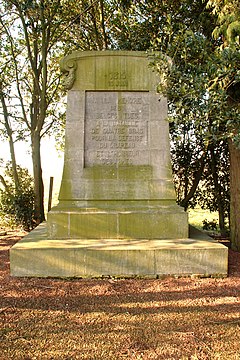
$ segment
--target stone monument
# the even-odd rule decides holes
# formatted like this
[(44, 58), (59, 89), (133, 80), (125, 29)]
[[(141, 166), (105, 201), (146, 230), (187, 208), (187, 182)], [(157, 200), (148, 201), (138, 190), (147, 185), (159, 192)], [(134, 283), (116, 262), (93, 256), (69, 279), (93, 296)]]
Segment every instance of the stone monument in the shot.
[[(172, 180), (166, 98), (157, 93), (158, 76), (149, 66), (150, 60), (144, 52), (113, 51), (95, 52), (95, 51), (73, 53), (62, 60), (61, 67), (65, 77), (65, 84), (68, 89), (65, 154), (63, 173), (58, 205), (49, 212), (47, 224), (42, 225), (11, 249), (11, 271), (14, 276), (73, 276), (80, 277), (103, 276), (139, 276), (154, 277), (163, 275), (216, 274), (227, 275), (227, 249), (207, 238), (189, 239), (187, 213), (180, 207), (176, 205), (174, 188)], [(30, 250), (34, 251), (32, 264), (24, 265), (20, 262), (20, 255), (25, 258), (30, 255)]]
[(62, 182), (59, 198), (59, 205), (48, 214), (48, 230), (50, 238), (115, 239), (151, 239), (188, 238), (188, 228), (187, 213), (176, 204), (171, 172), (166, 99), (156, 93), (158, 79), (155, 73), (149, 68), (148, 59), (145, 53), (123, 52), (112, 52), (82, 52), (71, 55), (62, 61), (62, 69), (67, 75), (65, 81), (68, 85), (68, 113), (67, 117), (65, 158)]

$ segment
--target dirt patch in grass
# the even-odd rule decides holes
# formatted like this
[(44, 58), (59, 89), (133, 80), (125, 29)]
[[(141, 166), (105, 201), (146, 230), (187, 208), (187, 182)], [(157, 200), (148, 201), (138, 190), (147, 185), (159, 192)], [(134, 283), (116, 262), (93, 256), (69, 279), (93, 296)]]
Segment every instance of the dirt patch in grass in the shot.
[(23, 233), (10, 232), (0, 237), (0, 359), (84, 359), (88, 360), (149, 359), (180, 359), (184, 360), (211, 359), (219, 359), (223, 360), (240, 359), (240, 254), (229, 250), (229, 277), (224, 279), (213, 279), (167, 278), (163, 280), (115, 280), (111, 279), (97, 280), (74, 280), (23, 278), (11, 278), (9, 272), (9, 248), (20, 239)]

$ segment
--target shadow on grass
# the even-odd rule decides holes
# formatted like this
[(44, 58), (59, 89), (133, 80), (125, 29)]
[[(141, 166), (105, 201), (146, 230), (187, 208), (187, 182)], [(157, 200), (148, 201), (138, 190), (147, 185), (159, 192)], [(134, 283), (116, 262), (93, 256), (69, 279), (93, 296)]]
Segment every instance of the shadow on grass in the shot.
[[(240, 295), (240, 254), (229, 251), (229, 279), (211, 279), (167, 278), (163, 280), (151, 280), (133, 279), (129, 280), (95, 279), (76, 279), (70, 280), (34, 278), (11, 278), (9, 274), (9, 256), (7, 248), (18, 240), (6, 238), (0, 242), (3, 247), (0, 252), (2, 285), (1, 308), (12, 307), (20, 309), (29, 309), (59, 311), (68, 310), (66, 311), (85, 313), (90, 312), (103, 312), (115, 314), (127, 312), (132, 315), (141, 313), (152, 314), (163, 312), (176, 312), (215, 311), (228, 312), (230, 307), (232, 312), (239, 312), (239, 304), (237, 300)], [(237, 276), (235, 281), (231, 283), (231, 276)]]

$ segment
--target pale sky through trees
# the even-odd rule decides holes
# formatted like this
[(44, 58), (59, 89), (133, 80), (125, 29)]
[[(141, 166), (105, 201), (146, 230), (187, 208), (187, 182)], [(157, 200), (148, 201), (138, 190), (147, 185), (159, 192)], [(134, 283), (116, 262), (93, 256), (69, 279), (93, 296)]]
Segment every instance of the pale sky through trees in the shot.
[[(54, 177), (53, 194), (54, 192), (56, 198), (59, 191), (59, 188), (62, 175), (63, 165), (63, 156), (64, 152), (57, 151), (55, 145), (54, 138), (44, 138), (42, 141), (41, 150), (42, 158), (43, 174), (43, 178), (45, 189), (45, 198), (48, 197), (48, 192), (49, 180), (51, 176)], [(28, 169), (32, 175), (32, 168), (31, 153), (30, 144), (23, 141), (15, 144), (16, 157), (17, 163), (20, 166)], [(0, 156), (5, 162), (10, 160), (10, 156), (9, 147), (8, 143), (1, 141)], [(2, 174), (4, 171), (4, 164), (2, 169), (0, 166), (0, 173)]]

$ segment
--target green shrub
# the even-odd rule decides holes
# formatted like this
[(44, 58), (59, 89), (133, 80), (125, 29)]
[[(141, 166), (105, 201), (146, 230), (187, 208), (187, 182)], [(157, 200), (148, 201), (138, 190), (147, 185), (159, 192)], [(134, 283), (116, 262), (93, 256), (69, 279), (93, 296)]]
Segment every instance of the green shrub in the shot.
[(209, 221), (206, 219), (202, 221), (203, 225), (203, 230), (217, 230), (218, 226), (217, 221), (214, 219)]
[(27, 169), (21, 168), (19, 165), (17, 168), (19, 180), (19, 186), (16, 188), (13, 177), (13, 171), (9, 163), (6, 167), (4, 177), (7, 187), (0, 189), (0, 212), (3, 224), (12, 227), (17, 226), (21, 226), (24, 230), (29, 231), (34, 228), (34, 195), (33, 180), (29, 173)]

